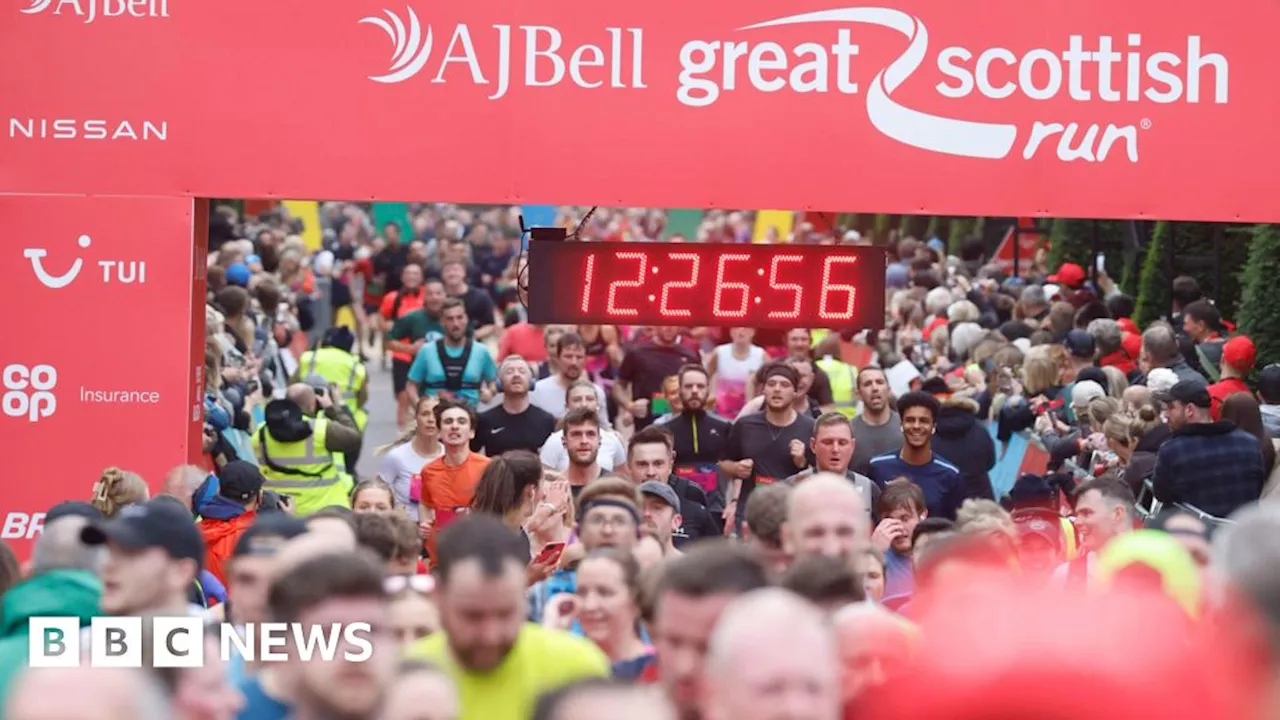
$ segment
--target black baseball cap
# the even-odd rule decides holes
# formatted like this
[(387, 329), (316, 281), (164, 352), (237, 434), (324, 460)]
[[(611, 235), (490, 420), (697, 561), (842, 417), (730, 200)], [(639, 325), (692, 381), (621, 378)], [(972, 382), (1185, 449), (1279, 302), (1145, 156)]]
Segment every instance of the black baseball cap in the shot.
[(174, 559), (191, 559), (202, 569), (205, 552), (205, 543), (190, 514), (181, 503), (158, 498), (147, 503), (125, 506), (113, 519), (92, 523), (81, 530), (81, 541), (88, 545), (102, 545), (109, 542), (128, 549), (140, 550), (154, 547), (163, 549)]
[(1063, 342), (1064, 346), (1073, 357), (1085, 359), (1086, 358), (1093, 358), (1095, 353), (1095, 345), (1093, 337), (1086, 330), (1074, 329), (1068, 332)]
[(251, 463), (240, 460), (235, 460), (228, 463), (218, 472), (219, 492), (222, 497), (241, 503), (247, 503), (258, 496), (264, 484), (264, 479), (258, 467)]
[(1201, 380), (1180, 380), (1169, 389), (1166, 395), (1169, 400), (1191, 405), (1209, 410), (1212, 403), (1207, 384)]
[(65, 501), (55, 505), (47, 511), (44, 520), (45, 526), (59, 519), (67, 517), (82, 517), (92, 521), (101, 520), (103, 516), (99, 510), (90, 503), (81, 501)]
[(244, 531), (234, 547), (232, 557), (253, 556), (273, 556), (286, 541), (307, 532), (306, 521), (284, 513), (271, 513), (264, 515), (259, 515), (252, 525)]
[(680, 503), (678, 497), (673, 489), (666, 482), (654, 481), (650, 480), (640, 484), (638, 488), (639, 492), (643, 495), (650, 495), (662, 499), (674, 509), (678, 512), (680, 511)]
[(920, 391), (936, 396), (941, 395), (951, 395), (951, 390), (944, 378), (935, 376), (923, 381), (920, 387)]
[(1280, 364), (1273, 364), (1266, 365), (1259, 373), (1257, 386), (1260, 395), (1266, 404), (1280, 403)]

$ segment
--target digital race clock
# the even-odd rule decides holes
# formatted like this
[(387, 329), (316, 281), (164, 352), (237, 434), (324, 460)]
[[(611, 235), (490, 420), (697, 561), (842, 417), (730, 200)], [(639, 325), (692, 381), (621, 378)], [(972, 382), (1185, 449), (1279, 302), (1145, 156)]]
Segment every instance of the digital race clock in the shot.
[(878, 247), (858, 246), (586, 242), (534, 241), (528, 247), (528, 282), (529, 322), (536, 324), (595, 324), (858, 329), (882, 327), (884, 319), (885, 251)]

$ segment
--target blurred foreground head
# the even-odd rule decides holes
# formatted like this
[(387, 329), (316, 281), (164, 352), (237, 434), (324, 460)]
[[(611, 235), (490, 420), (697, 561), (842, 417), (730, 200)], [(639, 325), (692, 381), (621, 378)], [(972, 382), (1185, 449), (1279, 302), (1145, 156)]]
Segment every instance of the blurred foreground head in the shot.
[(162, 688), (149, 674), (140, 669), (92, 667), (86, 666), (73, 668), (40, 668), (27, 670), (15, 680), (2, 715), (11, 720), (114, 720), (118, 718), (133, 718), (137, 720), (166, 720), (173, 717), (172, 710)]
[(1061, 588), (1028, 586), (1012, 570), (1002, 578), (986, 572), (981, 590), (970, 588), (950, 603), (940, 595), (919, 610), (920, 644), (908, 665), (882, 688), (856, 699), (858, 719), (929, 720), (1127, 720), (1131, 718), (1191, 718), (1221, 720), (1256, 717), (1260, 668), (1232, 626), (1192, 618), (1185, 607), (1167, 594), (1120, 583), (1086, 597), (1063, 592)]

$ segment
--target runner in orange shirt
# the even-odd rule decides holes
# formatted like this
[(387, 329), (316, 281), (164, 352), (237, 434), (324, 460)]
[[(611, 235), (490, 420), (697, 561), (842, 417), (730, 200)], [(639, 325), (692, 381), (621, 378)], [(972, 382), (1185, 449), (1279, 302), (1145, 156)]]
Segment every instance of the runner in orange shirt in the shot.
[[(410, 262), (401, 272), (401, 289), (387, 294), (381, 302), (379, 313), (385, 318), (388, 331), (396, 321), (405, 315), (423, 308), (425, 300), (423, 285), (424, 278), (422, 266)], [(397, 416), (398, 428), (404, 428), (408, 423), (411, 415), (410, 400), (406, 390), (408, 379), (408, 371), (413, 359), (413, 354), (402, 349), (391, 350), (393, 387), (397, 400)], [(384, 348), (388, 348), (394, 343), (388, 338), (384, 337)]]
[(440, 401), (434, 409), (440, 441), (444, 449), (443, 455), (427, 464), (421, 471), (420, 527), (426, 536), (431, 565), (435, 564), (435, 545), (439, 532), (467, 508), (471, 502), (476, 485), (490, 459), (470, 450), (470, 442), (475, 437), (476, 414), (469, 405), (446, 399)]

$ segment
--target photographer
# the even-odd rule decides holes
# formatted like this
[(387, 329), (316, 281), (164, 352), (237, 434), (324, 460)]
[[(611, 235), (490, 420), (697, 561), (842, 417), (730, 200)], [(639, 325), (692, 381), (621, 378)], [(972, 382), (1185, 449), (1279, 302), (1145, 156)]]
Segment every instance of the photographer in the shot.
[(312, 384), (294, 384), (289, 387), (285, 399), (273, 400), (266, 407), (264, 424), (255, 434), (254, 442), (267, 489), (292, 497), (296, 515), (302, 517), (330, 505), (347, 506), (352, 479), (346, 471), (345, 455), (357, 456), (362, 438), (349, 411), (342, 404), (342, 392), (336, 387), (319, 388)]

